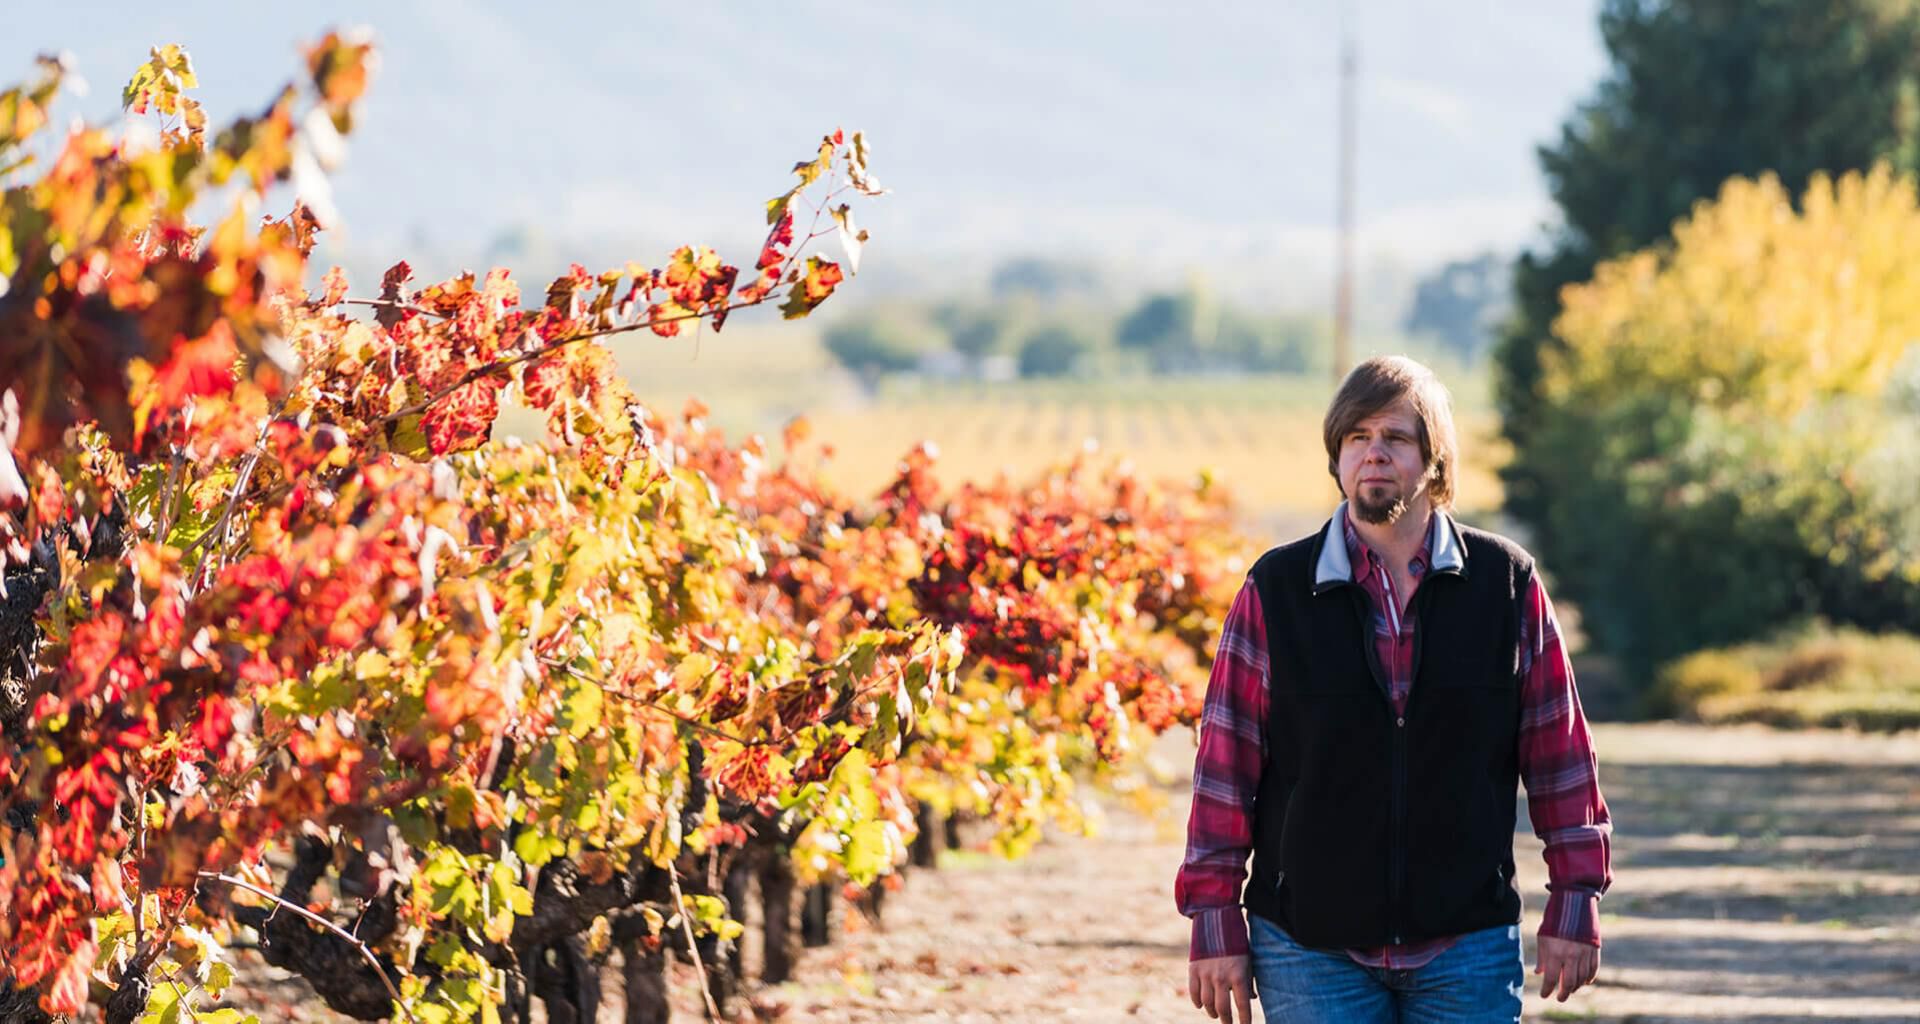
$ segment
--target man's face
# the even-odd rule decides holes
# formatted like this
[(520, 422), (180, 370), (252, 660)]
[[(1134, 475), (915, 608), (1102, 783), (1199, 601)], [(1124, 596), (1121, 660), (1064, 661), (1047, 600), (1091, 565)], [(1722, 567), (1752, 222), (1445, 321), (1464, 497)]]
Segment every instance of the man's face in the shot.
[(1403, 401), (1358, 422), (1340, 441), (1338, 465), (1340, 483), (1356, 519), (1373, 524), (1392, 524), (1411, 508), (1425, 508), (1430, 472), (1422, 457), (1417, 416), (1409, 404)]

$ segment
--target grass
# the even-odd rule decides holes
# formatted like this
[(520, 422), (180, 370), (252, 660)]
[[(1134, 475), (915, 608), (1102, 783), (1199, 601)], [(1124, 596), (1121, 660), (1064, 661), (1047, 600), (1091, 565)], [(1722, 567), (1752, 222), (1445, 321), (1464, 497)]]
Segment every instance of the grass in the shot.
[(1707, 723), (1757, 722), (1785, 727), (1844, 727), (1887, 732), (1920, 727), (1920, 637), (1902, 634), (1875, 635), (1855, 630), (1812, 627), (1768, 641), (1699, 652), (1674, 662), (1659, 674), (1653, 696), (1658, 710)]

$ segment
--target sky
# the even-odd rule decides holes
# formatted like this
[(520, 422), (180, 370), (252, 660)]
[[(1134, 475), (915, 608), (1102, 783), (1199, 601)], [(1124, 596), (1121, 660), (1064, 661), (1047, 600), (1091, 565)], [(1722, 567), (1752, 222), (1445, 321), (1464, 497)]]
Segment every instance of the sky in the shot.
[(1090, 261), (1130, 289), (1200, 274), (1256, 305), (1292, 308), (1324, 304), (1334, 248), (1338, 38), (1350, 28), (1359, 54), (1357, 211), (1363, 307), (1368, 279), (1397, 280), (1488, 247), (1514, 252), (1553, 217), (1534, 154), (1605, 72), (1593, 0), (1269, 0), (1257, 3), (1008, 2), (932, 3), (455, 3), (450, 0), (242, 5), (181, 0), (170, 3), (10, 4), (0, 48), (0, 80), (23, 77), (36, 51), (67, 51), (92, 89), (61, 109), (94, 120), (116, 117), (119, 89), (152, 44), (178, 41), (190, 51), (214, 122), (258, 110), (299, 68), (298, 45), (333, 27), (367, 26), (381, 48), (380, 67), (332, 189), (341, 218), (331, 250), (352, 268), (407, 258), (435, 273), (499, 259), (553, 262), (659, 258), (675, 245), (698, 241), (750, 262), (763, 229), (761, 202), (786, 188), (790, 166), (836, 125), (869, 134), (875, 173), (894, 191), (856, 211), (871, 232), (862, 281), (883, 293), (976, 288), (997, 261), (1031, 255)]

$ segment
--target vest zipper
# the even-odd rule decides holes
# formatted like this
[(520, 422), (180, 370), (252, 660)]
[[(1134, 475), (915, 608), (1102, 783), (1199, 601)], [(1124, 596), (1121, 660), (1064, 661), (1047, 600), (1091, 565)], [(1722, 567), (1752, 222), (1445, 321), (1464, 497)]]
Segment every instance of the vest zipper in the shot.
[(1405, 807), (1406, 719), (1404, 715), (1395, 715), (1392, 750), (1391, 827), (1393, 831), (1389, 854), (1390, 883), (1389, 892), (1389, 929), (1394, 945), (1402, 944), (1400, 924), (1405, 878)]
[[(1373, 605), (1370, 597), (1362, 587), (1354, 586), (1356, 610), (1360, 611), (1366, 661), (1383, 698), (1383, 709), (1394, 722), (1391, 752), (1391, 777), (1389, 859), (1389, 895), (1388, 928), (1394, 945), (1400, 944), (1401, 893), (1404, 887), (1405, 751), (1405, 715), (1396, 713), (1392, 703), (1390, 688), (1373, 639)], [(1416, 591), (1415, 602), (1420, 599)]]
[[(1403, 943), (1400, 926), (1405, 882), (1406, 810), (1405, 806), (1407, 717), (1411, 714), (1413, 694), (1410, 689), (1405, 710), (1397, 712), (1389, 705), (1388, 711), (1395, 717), (1392, 751), (1391, 827), (1393, 831), (1390, 848), (1389, 929), (1395, 946)], [(1427, 629), (1422, 614), (1430, 587), (1425, 585), (1430, 580), (1421, 580), (1406, 610), (1416, 622), (1411, 673), (1413, 688), (1417, 688), (1422, 642)], [(1368, 652), (1375, 651), (1369, 637)]]

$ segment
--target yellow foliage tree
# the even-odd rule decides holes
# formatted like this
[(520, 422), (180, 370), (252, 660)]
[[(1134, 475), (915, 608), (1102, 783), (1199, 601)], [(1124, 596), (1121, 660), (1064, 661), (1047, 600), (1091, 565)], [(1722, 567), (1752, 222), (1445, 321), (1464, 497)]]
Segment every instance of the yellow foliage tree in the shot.
[(1592, 282), (1567, 287), (1555, 329), (1567, 348), (1547, 358), (1546, 391), (1559, 404), (1591, 394), (1643, 387), (1689, 389), (1704, 404), (1724, 410), (1746, 406), (1763, 415), (1791, 418), (1821, 400), (1844, 396), (1877, 397), (1920, 334), (1920, 197), (1910, 176), (1895, 175), (1884, 163), (1868, 173), (1813, 177), (1798, 209), (1775, 177), (1729, 179), (1715, 200), (1697, 203), (1691, 218), (1676, 225), (1671, 248), (1642, 250), (1600, 265)]
[(1920, 197), (1913, 179), (1880, 167), (1866, 173), (1814, 177), (1797, 205), (1775, 178), (1732, 179), (1673, 228), (1673, 242), (1602, 263), (1591, 281), (1566, 288), (1555, 330), (1564, 344), (1544, 361), (1540, 450), (1554, 454), (1544, 467), (1545, 552), (1569, 595), (1581, 604), (1593, 639), (1640, 669), (1697, 648), (1749, 639), (1795, 618), (1822, 617), (1869, 626), (1920, 629), (1920, 353)]

